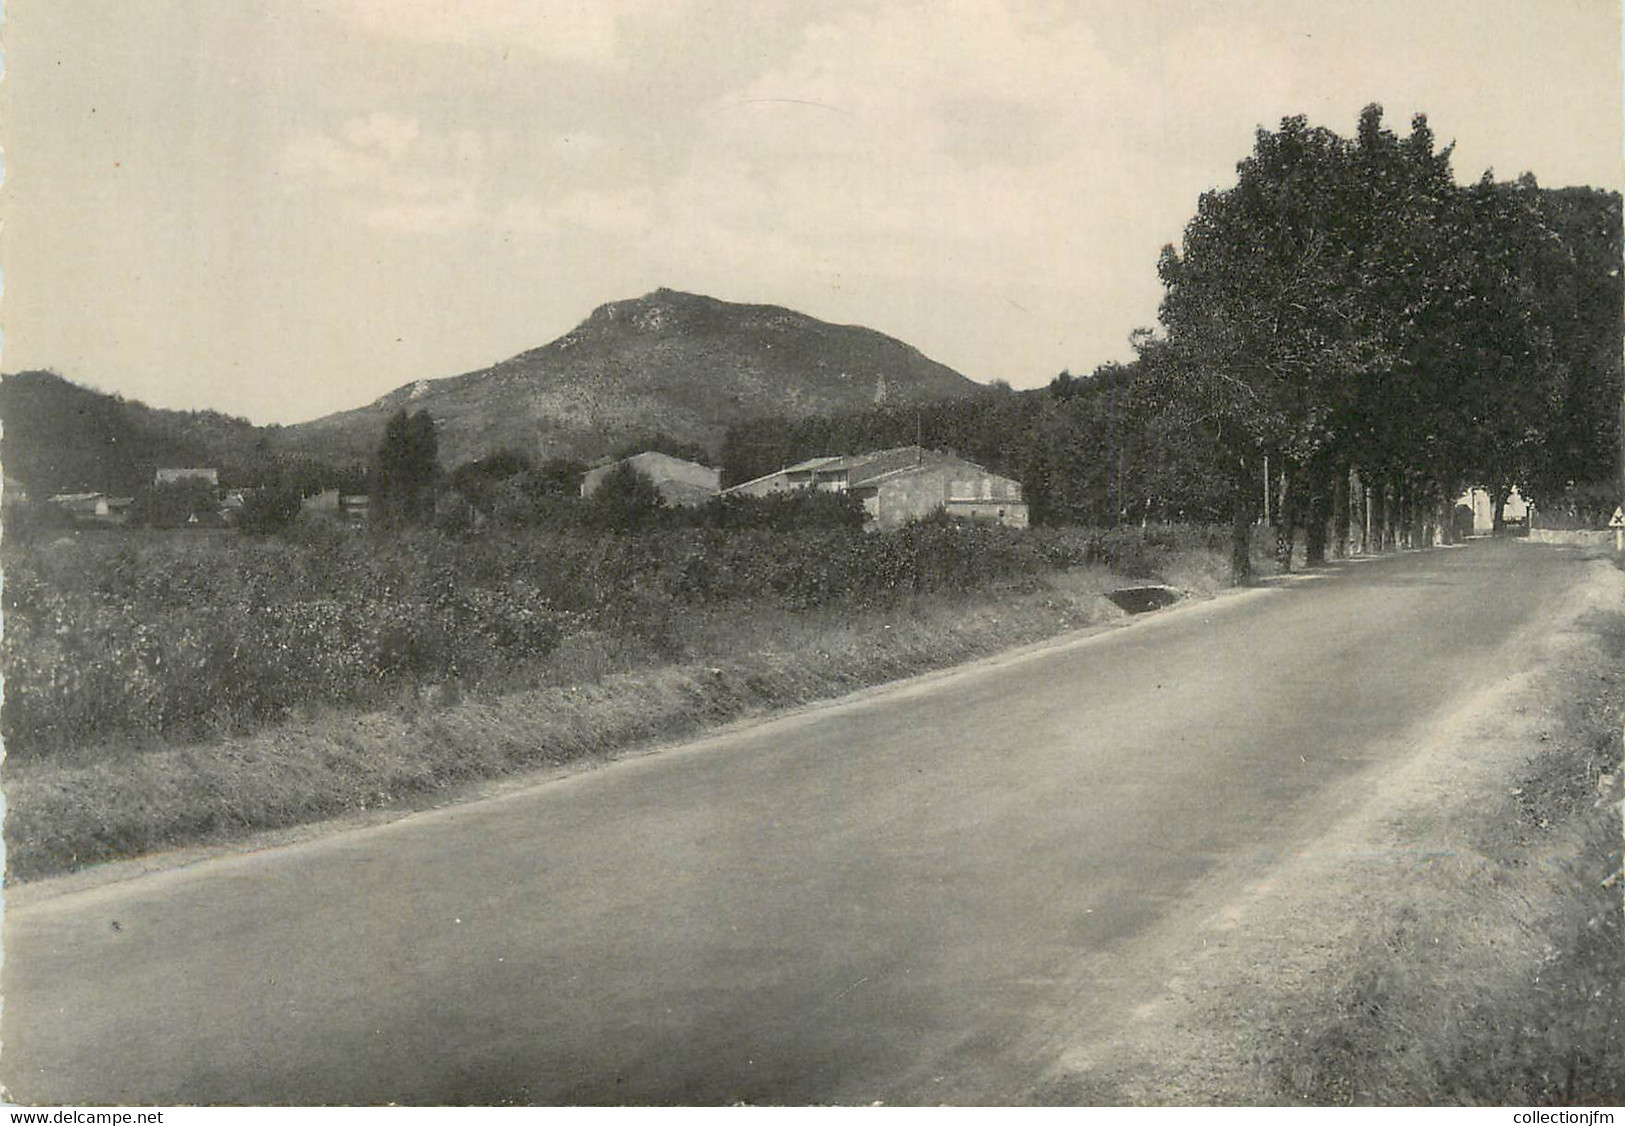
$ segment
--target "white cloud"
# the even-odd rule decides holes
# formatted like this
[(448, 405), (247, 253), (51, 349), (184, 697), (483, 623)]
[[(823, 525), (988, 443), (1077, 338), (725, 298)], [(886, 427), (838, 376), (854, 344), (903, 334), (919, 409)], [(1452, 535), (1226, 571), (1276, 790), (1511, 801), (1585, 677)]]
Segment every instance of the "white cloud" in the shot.
[(344, 140), (353, 146), (363, 149), (374, 147), (380, 148), (390, 159), (399, 160), (404, 156), (421, 134), (417, 120), (380, 112), (374, 112), (363, 117), (351, 119), (343, 127)]
[(653, 198), (648, 191), (636, 189), (571, 190), (555, 198), (531, 197), (514, 200), (505, 206), (497, 220), (498, 228), (533, 235), (555, 236), (570, 233), (571, 229), (619, 238), (631, 238), (647, 235), (658, 221)]
[(616, 16), (611, 6), (598, 0), (337, 0), (334, 10), (371, 33), (432, 44), (524, 50), (559, 59), (598, 61), (612, 59), (616, 49)]
[(284, 144), (281, 165), (285, 179), (294, 189), (315, 190), (336, 197), (341, 208), (365, 223), (377, 227), (429, 233), (443, 233), (472, 227), (481, 217), (480, 200), (484, 190), (486, 141), (470, 130), (437, 135), (423, 131), (416, 119), (383, 112), (375, 112), (346, 120), (334, 135), (313, 131), (298, 132)]

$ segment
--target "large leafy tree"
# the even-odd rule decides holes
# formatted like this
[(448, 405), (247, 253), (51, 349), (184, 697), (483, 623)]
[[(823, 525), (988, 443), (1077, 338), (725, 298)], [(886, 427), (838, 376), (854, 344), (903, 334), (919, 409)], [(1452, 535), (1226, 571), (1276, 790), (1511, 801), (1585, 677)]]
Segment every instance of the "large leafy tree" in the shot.
[[(1246, 530), (1261, 495), (1272, 496), (1285, 566), (1295, 525), (1307, 526), (1310, 558), (1323, 553), (1328, 524), (1342, 537), (1353, 516), (1350, 480), (1362, 483), (1379, 547), (1405, 537), (1416, 543), (1444, 524), (1447, 501), (1462, 484), (1487, 483), (1499, 494), (1534, 477), (1574, 378), (1566, 375), (1546, 294), (1570, 288), (1541, 281), (1571, 274), (1534, 180), (1457, 188), (1447, 148), (1438, 151), (1425, 117), (1418, 114), (1404, 138), (1383, 127), (1380, 106), (1365, 109), (1351, 141), (1291, 117), (1274, 133), (1260, 131), (1253, 154), (1239, 165), (1236, 187), (1204, 195), (1179, 249), (1165, 249), (1160, 269), (1167, 290), (1161, 313), (1166, 334), (1157, 364), (1166, 412), (1201, 430), (1224, 454), (1234, 486), (1235, 572), (1247, 577)], [(1587, 444), (1582, 428), (1574, 427), (1576, 449)]]
[(1443, 448), (1451, 466), (1464, 481), (1489, 488), (1498, 522), (1503, 502), (1513, 486), (1526, 485), (1534, 474), (1544, 436), (1561, 394), (1562, 372), (1539, 280), (1550, 234), (1541, 214), (1539, 189), (1531, 176), (1513, 185), (1497, 185), (1488, 174), (1461, 193), (1448, 227), (1454, 253), (1448, 263), (1436, 317), (1423, 344), (1425, 361), (1449, 390), (1447, 402), (1454, 425)]
[(1625, 360), (1620, 347), (1625, 335), (1625, 283), (1622, 278), (1621, 200), (1619, 194), (1586, 188), (1543, 190), (1537, 202), (1544, 235), (1540, 240), (1535, 282), (1558, 366), (1556, 391), (1524, 489), (1544, 509), (1563, 510), (1583, 520), (1605, 519), (1621, 496), (1621, 443), (1625, 428)]
[(1448, 147), (1438, 152), (1424, 114), (1412, 118), (1410, 136), (1402, 138), (1383, 126), (1381, 106), (1370, 105), (1361, 113), (1349, 167), (1345, 281), (1352, 307), (1351, 335), (1357, 359), (1338, 388), (1334, 434), (1325, 468), (1333, 476), (1337, 529), (1340, 541), (1356, 502), (1346, 491), (1352, 476), (1365, 486), (1376, 510), (1372, 524), (1379, 543), (1389, 542), (1398, 530), (1391, 522), (1411, 522), (1426, 509), (1437, 512), (1451, 488), (1448, 455), (1455, 425), (1453, 389), (1427, 351), (1443, 330), (1442, 310), (1454, 288), (1446, 279), (1457, 196)]
[(1299, 503), (1294, 477), (1331, 449), (1347, 385), (1369, 358), (1370, 339), (1359, 334), (1357, 290), (1351, 285), (1349, 247), (1354, 241), (1354, 154), (1349, 143), (1327, 129), (1310, 127), (1303, 117), (1290, 117), (1277, 132), (1258, 131), (1253, 153), (1239, 165), (1236, 187), (1204, 194), (1179, 248), (1165, 247), (1158, 267), (1166, 292), (1160, 314), (1166, 333), (1151, 369), (1157, 373), (1161, 408), (1207, 438), (1221, 452), (1232, 482), (1233, 570), (1238, 582), (1249, 578), (1248, 530), (1265, 486), (1277, 492), (1279, 512)]

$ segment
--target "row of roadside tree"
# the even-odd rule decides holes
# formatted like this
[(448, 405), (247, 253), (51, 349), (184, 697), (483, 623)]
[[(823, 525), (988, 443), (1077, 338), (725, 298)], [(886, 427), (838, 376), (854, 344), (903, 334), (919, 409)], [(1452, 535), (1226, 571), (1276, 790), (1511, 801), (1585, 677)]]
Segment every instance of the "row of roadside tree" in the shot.
[(1452, 501), (1470, 486), (1488, 490), (1497, 522), (1512, 488), (1541, 508), (1585, 523), (1604, 519), (1620, 498), (1623, 366), (1620, 195), (1590, 188), (1542, 189), (1532, 177), (1460, 185), (1422, 115), (1403, 138), (1383, 126), (1380, 106), (1363, 110), (1353, 138), (1289, 117), (1276, 132), (1261, 130), (1232, 187), (1203, 195), (1178, 247), (1165, 247), (1158, 266), (1165, 289), (1158, 329), (1136, 333), (1137, 358), (1078, 378), (1063, 372), (1041, 393), (991, 392), (969, 400), (811, 420), (770, 419), (733, 428), (722, 451), (725, 480), (740, 481), (809, 455), (913, 442), (950, 448), (1023, 481), (1036, 523), (1212, 522), (1232, 525), (1236, 578), (1249, 576), (1248, 531), (1267, 507), (1284, 566), (1297, 539), (1311, 561), (1352, 549), (1379, 550), (1448, 535)]

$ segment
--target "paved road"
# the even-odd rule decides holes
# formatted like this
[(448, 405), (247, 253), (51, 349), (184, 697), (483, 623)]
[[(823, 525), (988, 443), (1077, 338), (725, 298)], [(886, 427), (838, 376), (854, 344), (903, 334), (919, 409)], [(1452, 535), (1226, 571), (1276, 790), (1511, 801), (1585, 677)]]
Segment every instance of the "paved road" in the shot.
[(1578, 569), (1563, 549), (1498, 543), (1349, 565), (1324, 578), (1169, 611), (1099, 637), (621, 763), (497, 799), (39, 901), (6, 914), (2, 1073), (12, 1097), (27, 1102), (470, 1102), (621, 1103), (998, 1102), (1028, 1098), (1066, 1042), (1103, 1036), (1170, 968), (1144, 936), (1217, 901), (1316, 836), (1373, 773), (1409, 751), (1406, 734), (1464, 689), (1504, 673), (1514, 635), (1538, 624)]

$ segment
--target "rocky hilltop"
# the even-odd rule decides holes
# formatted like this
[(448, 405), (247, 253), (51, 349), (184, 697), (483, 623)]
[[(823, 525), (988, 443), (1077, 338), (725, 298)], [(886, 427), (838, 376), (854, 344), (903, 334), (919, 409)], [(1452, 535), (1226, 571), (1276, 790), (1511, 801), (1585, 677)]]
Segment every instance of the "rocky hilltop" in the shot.
[(440, 426), (442, 462), (448, 466), (507, 446), (538, 456), (595, 457), (655, 435), (716, 450), (729, 424), (763, 415), (800, 417), (861, 409), (880, 401), (903, 403), (935, 400), (973, 392), (978, 384), (898, 340), (867, 328), (833, 324), (778, 306), (733, 303), (662, 288), (642, 297), (602, 305), (575, 329), (551, 343), (471, 373), (406, 385), (363, 407), (282, 429), (278, 443), (325, 458), (365, 457), (375, 445), (388, 415), (401, 408), (428, 410)]

